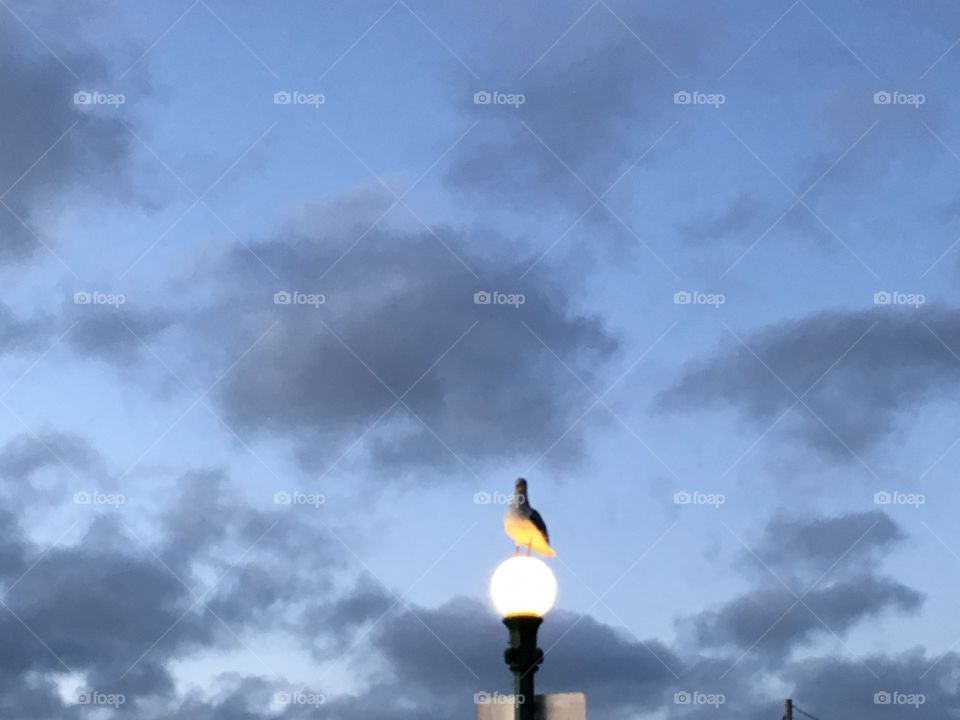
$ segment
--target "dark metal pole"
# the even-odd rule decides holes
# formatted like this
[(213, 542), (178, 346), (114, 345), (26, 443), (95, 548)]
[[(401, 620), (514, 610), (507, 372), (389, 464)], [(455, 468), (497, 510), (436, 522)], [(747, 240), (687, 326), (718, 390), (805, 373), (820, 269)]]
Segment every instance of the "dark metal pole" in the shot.
[(792, 699), (786, 699), (784, 703), (784, 720), (793, 720), (793, 706)]
[(537, 633), (543, 618), (532, 616), (504, 617), (503, 622), (509, 631), (509, 644), (504, 653), (505, 660), (514, 675), (514, 686), (515, 720), (534, 720), (534, 675), (543, 658), (543, 651), (537, 647)]

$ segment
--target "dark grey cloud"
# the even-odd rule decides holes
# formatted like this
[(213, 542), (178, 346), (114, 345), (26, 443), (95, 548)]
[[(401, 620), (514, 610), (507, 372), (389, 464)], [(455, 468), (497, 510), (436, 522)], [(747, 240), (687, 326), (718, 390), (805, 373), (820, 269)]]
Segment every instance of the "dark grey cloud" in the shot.
[[(117, 554), (84, 544), (50, 549), (44, 554), (27, 543), (20, 532), (3, 539), (24, 548), (25, 555), (3, 569), (6, 611), (0, 621), (6, 641), (0, 663), (0, 684), (13, 686), (29, 673), (86, 673), (96, 687), (114, 687), (116, 692), (140, 693), (169, 692), (172, 684), (163, 663), (173, 653), (210, 642), (214, 625), (200, 613), (189, 613), (190, 599), (179, 581), (161, 565), (140, 552)], [(122, 681), (119, 677), (169, 628), (151, 656), (143, 658)]]
[(337, 644), (333, 648), (323, 643), (324, 638), (318, 637), (321, 648), (318, 653), (336, 652), (336, 647), (348, 647), (357, 632), (378, 621), (399, 604), (399, 600), (380, 584), (368, 576), (363, 576), (348, 594), (336, 598), (325, 605), (316, 605), (305, 613), (305, 622), (311, 627), (323, 627), (331, 640)]
[(85, 437), (71, 433), (40, 429), (22, 433), (11, 438), (0, 449), (0, 498), (20, 508), (35, 504), (58, 506), (75, 492), (88, 491), (92, 487), (104, 489), (109, 487), (110, 474), (105, 460)]
[[(790, 669), (795, 687), (795, 698), (806, 698), (801, 705), (819, 717), (842, 717), (857, 720), (912, 717), (921, 720), (959, 717), (957, 677), (960, 672), (960, 657), (951, 652), (939, 657), (929, 655), (920, 648), (897, 655), (870, 655), (859, 660), (839, 657), (815, 658), (793, 664)], [(891, 694), (895, 692), (910, 695), (923, 695), (923, 704), (918, 706), (876, 703), (877, 693)]]
[(0, 567), (7, 576), (14, 574), (19, 575), (26, 567), (27, 560), (30, 549), (28, 541), (21, 535), (18, 517), (12, 512), (5, 510), (0, 513), (0, 531), (4, 540), (0, 547), (2, 551), (0, 555)]
[[(261, 503), (248, 503), (232, 490), (228, 476), (218, 470), (193, 471), (180, 479), (180, 494), (163, 515), (164, 544), (155, 551), (159, 558), (184, 578), (192, 577), (196, 567), (215, 568), (220, 580), (206, 598), (206, 604), (217, 617), (238, 629), (249, 623), (263, 627), (286, 624), (296, 627), (300, 617), (288, 613), (288, 604), (295, 605), (305, 597), (313, 597), (319, 605), (332, 588), (332, 573), (341, 563), (340, 545), (334, 548), (327, 527), (339, 525), (335, 519), (316, 516), (321, 510), (337, 511), (334, 503), (321, 509), (274, 504), (272, 491), (264, 490)], [(225, 549), (239, 551), (244, 562), (236, 565)], [(195, 580), (203, 587), (211, 584), (200, 575)]]
[[(0, 94), (4, 99), (4, 111), (0, 117), (0, 134), (4, 149), (0, 159), (0, 195), (6, 207), (0, 204), (0, 262), (8, 263), (20, 260), (40, 251), (43, 246), (32, 233), (39, 233), (40, 214), (48, 211), (71, 189), (82, 186), (103, 190), (123, 188), (124, 172), (131, 136), (123, 126), (116, 111), (74, 104), (74, 92), (96, 89), (106, 76), (105, 60), (92, 50), (67, 54), (63, 58), (69, 71), (6, 12), (0, 29)], [(43, 243), (51, 245), (50, 237), (40, 237)], [(84, 79), (79, 81), (70, 70)]]
[[(0, 625), (6, 642), (0, 656), (0, 711), (9, 716), (37, 718), (73, 717), (84, 709), (63, 701), (54, 685), (40, 682), (30, 703), (36, 713), (23, 716), (25, 706), (14, 709), (21, 689), (44, 679), (69, 673), (88, 688), (127, 695), (131, 708), (150, 708), (152, 703), (166, 704), (174, 690), (169, 661), (213, 648), (228, 649), (238, 644), (237, 636), (252, 625), (263, 631), (290, 620), (289, 608), (307, 597), (322, 599), (337, 560), (315, 525), (296, 512), (265, 511), (240, 502), (221, 474), (212, 471), (190, 474), (180, 480), (181, 495), (172, 501), (169, 514), (160, 518), (160, 540), (148, 544), (130, 528), (140, 519), (122, 515), (124, 508), (96, 514), (80, 540), (45, 548), (28, 539), (18, 519), (9, 513), (0, 514), (0, 584), (4, 591)], [(81, 506), (79, 512), (97, 512), (92, 506)]]
[(26, 433), (11, 438), (0, 449), (0, 477), (13, 481), (28, 484), (36, 472), (49, 468), (62, 468), (66, 471), (84, 471), (102, 467), (103, 459), (86, 438), (74, 434), (53, 431), (36, 434)]
[(743, 336), (744, 345), (732, 337), (724, 340), (720, 351), (705, 359), (687, 363), (675, 384), (660, 395), (660, 407), (675, 411), (733, 407), (748, 421), (765, 428), (797, 403), (781, 425), (806, 444), (830, 457), (853, 459), (896, 432), (901, 414), (915, 410), (936, 394), (949, 393), (960, 373), (960, 362), (954, 354), (960, 349), (960, 315), (951, 307), (927, 305), (918, 309), (883, 307), (870, 310), (826, 311), (803, 319), (782, 322)]
[(918, 610), (924, 596), (904, 585), (888, 579), (859, 576), (812, 589), (808, 593), (798, 592), (803, 600), (780, 586), (763, 589), (735, 599), (718, 610), (703, 613), (696, 621), (697, 640), (705, 647), (732, 647), (783, 660), (791, 650), (808, 645), (814, 638), (835, 636), (842, 637), (856, 623), (886, 610), (907, 612)]
[[(395, 687), (415, 696), (434, 698), (449, 715), (468, 704), (476, 691), (510, 693), (511, 676), (501, 656), (508, 635), (498, 616), (480, 602), (457, 598), (435, 609), (401, 605), (370, 632), (369, 643), (386, 662)], [(661, 704), (665, 691), (676, 681), (672, 672), (681, 674), (686, 666), (676, 652), (656, 639), (639, 640), (628, 633), (581, 614), (559, 611), (550, 614), (540, 631), (539, 645), (546, 650), (544, 664), (538, 675), (538, 689), (543, 692), (583, 691), (588, 695), (591, 711), (604, 718), (612, 713), (652, 711)]]
[[(798, 517), (784, 513), (774, 516), (766, 525), (756, 552), (766, 566), (775, 570), (784, 570), (793, 574), (818, 575), (838, 567), (841, 560), (844, 568), (853, 563), (859, 567), (875, 567), (883, 555), (904, 539), (903, 533), (889, 516), (878, 511), (812, 518)], [(747, 558), (745, 562), (757, 564), (752, 558)]]
[[(526, 265), (506, 255), (504, 245), (493, 237), (482, 251), (473, 233), (447, 227), (416, 231), (373, 229), (356, 242), (377, 218), (365, 213), (349, 222), (342, 216), (329, 228), (323, 213), (300, 227), (253, 246), (257, 258), (245, 250), (233, 254), (216, 272), (215, 301), (187, 322), (204, 365), (234, 366), (218, 384), (215, 393), (229, 423), (240, 431), (293, 439), (306, 463), (326, 467), (373, 425), (362, 449), (386, 466), (460, 467), (492, 456), (502, 458), (546, 451), (593, 398), (580, 381), (596, 386), (595, 373), (615, 351), (618, 343), (600, 320), (575, 310), (576, 288), (542, 279), (520, 278)], [(321, 293), (326, 301), (320, 305), (274, 304), (275, 292)], [(476, 304), (477, 293), (523, 294), (522, 305)], [(579, 449), (580, 434), (574, 431), (557, 450), (557, 456), (574, 457)]]
[(770, 519), (756, 548), (742, 552), (742, 564), (755, 582), (750, 589), (715, 609), (704, 612), (692, 619), (697, 644), (704, 647), (731, 647), (760, 654), (784, 663), (794, 649), (806, 646), (819, 637), (841, 637), (857, 623), (885, 611), (912, 612), (919, 609), (924, 599), (922, 594), (893, 579), (880, 575), (880, 562), (904, 537), (898, 526), (882, 511), (809, 518), (803, 518), (782, 514)]
[(82, 355), (118, 364), (130, 362), (141, 356), (149, 356), (154, 340), (172, 324), (174, 318), (168, 311), (157, 309), (134, 310), (124, 307), (81, 305), (67, 308), (65, 322), (74, 323), (66, 337), (68, 345)]

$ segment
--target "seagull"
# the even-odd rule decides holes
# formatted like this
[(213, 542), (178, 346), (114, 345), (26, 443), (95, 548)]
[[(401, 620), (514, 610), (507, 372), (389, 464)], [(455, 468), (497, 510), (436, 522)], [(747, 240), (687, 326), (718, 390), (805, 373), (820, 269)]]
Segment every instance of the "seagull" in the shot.
[(520, 478), (516, 482), (515, 491), (504, 519), (504, 526), (506, 534), (515, 541), (515, 552), (519, 554), (520, 548), (526, 546), (528, 556), (532, 550), (548, 557), (556, 556), (555, 550), (550, 546), (547, 528), (540, 514), (529, 505), (528, 498), (527, 480)]

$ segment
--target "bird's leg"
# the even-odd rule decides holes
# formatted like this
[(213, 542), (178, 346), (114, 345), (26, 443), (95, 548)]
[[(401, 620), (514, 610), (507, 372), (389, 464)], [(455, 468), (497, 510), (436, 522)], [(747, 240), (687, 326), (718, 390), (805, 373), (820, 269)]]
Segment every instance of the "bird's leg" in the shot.
[(520, 546), (515, 543), (515, 555), (519, 555), (520, 553)]
[(531, 555), (532, 545), (532, 541), (530, 541), (527, 546), (527, 556), (529, 556)]

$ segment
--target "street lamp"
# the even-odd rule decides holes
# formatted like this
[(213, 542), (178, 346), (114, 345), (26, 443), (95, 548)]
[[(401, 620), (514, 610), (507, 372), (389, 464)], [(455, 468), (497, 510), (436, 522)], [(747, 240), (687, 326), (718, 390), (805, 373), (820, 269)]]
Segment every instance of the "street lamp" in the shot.
[(534, 720), (534, 674), (543, 658), (543, 651), (537, 647), (537, 632), (544, 616), (552, 607), (556, 598), (557, 582), (550, 568), (541, 560), (532, 556), (515, 555), (504, 562), (494, 572), (491, 583), (491, 597), (509, 632), (509, 643), (504, 653), (504, 658), (514, 676), (514, 692), (515, 720)]

